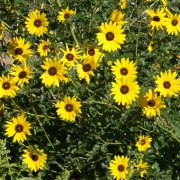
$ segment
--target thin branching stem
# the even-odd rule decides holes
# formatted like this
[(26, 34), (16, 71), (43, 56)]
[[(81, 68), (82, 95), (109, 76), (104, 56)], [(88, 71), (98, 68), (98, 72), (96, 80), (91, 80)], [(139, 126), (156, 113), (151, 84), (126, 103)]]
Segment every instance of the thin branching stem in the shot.
[[(45, 129), (44, 128), (42, 123), (39, 118), (39, 116), (35, 116), (38, 122), (46, 137), (49, 143), (53, 149), (54, 151), (55, 149), (52, 143), (47, 134)], [(33, 107), (32, 108), (33, 110), (36, 115), (37, 115), (36, 109)]]
[(179, 144), (180, 142), (179, 136), (178, 138), (174, 132), (170, 130), (170, 128), (167, 124), (165, 120), (166, 119), (163, 119), (160, 115), (160, 121), (157, 121), (159, 127), (161, 128), (169, 134), (170, 134), (173, 139), (175, 139)]
[(103, 144), (108, 145), (119, 145), (123, 143), (117, 142), (109, 142), (102, 139), (99, 135), (95, 135), (95, 138), (103, 143)]
[[(5, 154), (8, 166), (8, 170), (11, 175), (12, 173), (11, 168), (9, 163), (9, 159), (8, 158), (7, 151), (5, 151), (6, 153), (6, 154)], [(6, 141), (5, 142), (6, 144)]]
[(74, 29), (75, 28), (73, 24), (71, 25), (70, 26), (70, 31), (74, 41), (75, 41), (76, 47), (79, 48), (79, 46), (80, 48), (79, 43), (77, 39), (75, 34)]

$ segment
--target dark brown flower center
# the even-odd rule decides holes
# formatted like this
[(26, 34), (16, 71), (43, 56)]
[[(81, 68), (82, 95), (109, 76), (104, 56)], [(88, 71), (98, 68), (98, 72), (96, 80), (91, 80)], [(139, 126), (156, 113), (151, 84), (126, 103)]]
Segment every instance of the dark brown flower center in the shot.
[(151, 107), (154, 107), (156, 103), (153, 99), (152, 99), (148, 101), (148, 105)]
[(44, 51), (48, 49), (48, 46), (46, 45), (44, 45), (43, 48)]
[(69, 13), (65, 13), (64, 16), (65, 19), (67, 19), (71, 16), (70, 15)]
[(34, 21), (34, 26), (39, 27), (43, 24), (42, 23), (41, 20), (37, 19)]
[(114, 38), (114, 34), (111, 32), (107, 32), (106, 34), (106, 38), (108, 41), (112, 41)]
[(22, 79), (26, 77), (27, 76), (27, 72), (25, 71), (21, 71), (19, 74), (19, 78)]
[(90, 71), (91, 69), (91, 65), (90, 64), (87, 64), (83, 65), (83, 71), (86, 72)]
[(119, 165), (118, 168), (119, 171), (122, 172), (123, 172), (125, 168), (124, 167), (123, 165)]
[(94, 49), (90, 49), (89, 48), (88, 53), (90, 56), (94, 56), (95, 52)]
[(23, 131), (23, 126), (21, 124), (17, 124), (15, 127), (15, 131), (19, 133)]
[(124, 85), (122, 86), (121, 86), (120, 90), (122, 94), (126, 94), (130, 91), (129, 90), (128, 86)]
[(66, 56), (66, 58), (68, 61), (72, 61), (74, 59), (74, 55), (70, 53), (69, 52)]
[(15, 55), (21, 55), (23, 52), (22, 48), (16, 48), (15, 51)]
[(159, 16), (154, 16), (153, 19), (154, 21), (159, 22), (160, 20)]
[(31, 158), (33, 161), (37, 161), (38, 160), (38, 156), (33, 154), (31, 157)]
[(11, 86), (9, 82), (5, 82), (2, 84), (2, 88), (6, 90), (9, 89), (10, 89)]
[(174, 27), (175, 26), (178, 24), (178, 20), (174, 19), (171, 21), (171, 23)]
[(128, 70), (126, 68), (122, 68), (121, 67), (120, 72), (122, 75), (127, 75), (128, 74)]
[(66, 111), (70, 112), (73, 111), (73, 105), (71, 104), (66, 104), (65, 107)]
[(169, 81), (165, 81), (163, 84), (164, 88), (168, 89), (172, 86), (171, 85)]
[(48, 70), (49, 75), (53, 76), (57, 74), (57, 69), (54, 67), (50, 67)]
[(141, 140), (140, 143), (142, 145), (143, 145), (147, 142), (145, 140)]

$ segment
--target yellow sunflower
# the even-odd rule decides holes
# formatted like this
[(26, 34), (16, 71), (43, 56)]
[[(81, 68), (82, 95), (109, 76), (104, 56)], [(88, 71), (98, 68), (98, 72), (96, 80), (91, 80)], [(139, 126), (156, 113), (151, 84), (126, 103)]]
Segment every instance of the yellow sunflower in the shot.
[(82, 52), (77, 50), (79, 49), (74, 48), (74, 47), (71, 49), (70, 50), (67, 44), (66, 45), (66, 50), (65, 50), (61, 48), (62, 53), (63, 51), (63, 56), (60, 61), (68, 67), (71, 68), (75, 66), (77, 64), (81, 57), (79, 54)]
[(173, 36), (173, 34), (178, 35), (178, 34), (180, 31), (180, 14), (171, 15), (173, 14), (171, 14), (166, 20), (165, 24), (166, 30), (168, 33), (168, 34), (172, 34)]
[(147, 117), (151, 117), (160, 116), (160, 109), (167, 107), (165, 106), (163, 101), (162, 98), (155, 93), (150, 89), (149, 90), (144, 96), (140, 96), (139, 103), (142, 108), (143, 114), (147, 116)]
[(46, 14), (44, 13), (41, 14), (39, 10), (38, 11), (37, 9), (33, 11), (28, 14), (28, 17), (27, 17), (25, 22), (26, 26), (28, 32), (33, 35), (34, 33), (34, 35), (40, 37), (38, 36), (42, 36), (45, 32), (46, 33), (48, 29), (47, 28), (47, 27), (49, 23), (46, 17)]
[(127, 22), (125, 21), (124, 20), (125, 13), (120, 12), (118, 9), (114, 9), (111, 14), (110, 17), (110, 21), (114, 22), (121, 26), (125, 24)]
[(41, 149), (37, 149), (33, 151), (33, 152), (29, 150), (24, 150), (24, 155), (23, 153), (22, 158), (23, 164), (26, 164), (30, 170), (35, 172), (39, 170), (43, 169), (47, 159), (47, 155), (43, 152), (45, 151)]
[(5, 77), (3, 74), (1, 78), (0, 76), (0, 98), (5, 97), (14, 97), (16, 95), (16, 91), (20, 90), (19, 89), (16, 85), (16, 81), (15, 81), (14, 77), (10, 77), (10, 76)]
[(126, 0), (120, 0), (119, 5), (121, 9), (126, 9)]
[(30, 128), (31, 130), (31, 124), (27, 121), (26, 120), (26, 116), (24, 114), (18, 115), (16, 116), (18, 117), (13, 117), (10, 122), (9, 120), (6, 125), (5, 123), (6, 132), (5, 135), (9, 137), (13, 137), (13, 142), (23, 142), (27, 139), (26, 136), (27, 135), (31, 135)]
[(146, 12), (149, 16), (148, 21), (149, 19), (149, 26), (153, 29), (162, 29), (165, 24), (166, 19), (165, 15), (166, 17), (166, 12), (165, 14), (164, 9), (159, 9), (155, 12), (151, 9), (147, 9)]
[(140, 171), (140, 177), (144, 177), (144, 174), (147, 174), (148, 163), (147, 162), (143, 162), (141, 159), (137, 165), (135, 165), (138, 171)]
[(42, 40), (40, 44), (39, 42), (38, 49), (37, 50), (41, 57), (42, 56), (47, 56), (50, 51), (50, 46), (49, 48), (50, 44), (51, 44), (49, 39), (45, 40)]
[(176, 97), (180, 90), (180, 78), (176, 79), (176, 78), (178, 74), (175, 72), (171, 72), (170, 68), (169, 70), (164, 72), (165, 73), (161, 72), (160, 75), (161, 76), (156, 76), (155, 82), (157, 86), (155, 89), (155, 92), (160, 92), (161, 95), (165, 97), (167, 96), (171, 96), (170, 97), (174, 95), (174, 97), (175, 95)]
[(77, 70), (78, 76), (80, 80), (85, 79), (88, 84), (89, 84), (90, 80), (90, 77), (93, 76), (94, 76), (94, 72), (93, 71), (96, 67), (96, 65), (93, 58), (89, 57), (85, 59), (84, 59), (82, 64), (78, 64), (77, 66)]
[(12, 57), (15, 59), (13, 60), (17, 60), (21, 62), (25, 60), (32, 55), (32, 51), (29, 49), (31, 45), (28, 41), (27, 43), (24, 38), (13, 38), (10, 42), (10, 48), (8, 50), (9, 54), (13, 56)]
[(68, 7), (65, 9), (61, 9), (63, 10), (59, 11), (58, 18), (57, 16), (58, 21), (63, 23), (73, 15), (77, 14), (76, 13), (76, 11), (68, 9), (70, 8)]
[(45, 71), (40, 77), (41, 80), (42, 78), (42, 83), (49, 87), (52, 86), (56, 87), (55, 86), (59, 87), (59, 83), (60, 81), (64, 81), (66, 72), (65, 69), (64, 65), (58, 61), (55, 57), (54, 60), (52, 60), (48, 58), (45, 59), (47, 60), (45, 60), (43, 65), (41, 65), (42, 69), (46, 70)]
[(126, 175), (128, 174), (128, 168), (129, 158), (127, 157), (116, 155), (118, 156), (114, 156), (114, 160), (111, 160), (109, 165), (109, 169), (114, 179), (118, 180), (122, 180), (126, 179)]
[(134, 102), (135, 100), (138, 96), (140, 88), (137, 82), (131, 79), (128, 78), (120, 80), (115, 83), (116, 82), (112, 82), (112, 87), (111, 92), (112, 90), (112, 95), (114, 95), (113, 99), (114, 99), (117, 104), (118, 102), (118, 105), (128, 105), (132, 104), (133, 100)]
[(5, 27), (3, 23), (1, 21), (0, 24), (0, 41), (2, 39), (5, 29)]
[(117, 23), (112, 23), (110, 20), (109, 24), (107, 23), (102, 23), (100, 27), (99, 28), (100, 32), (98, 34), (97, 32), (98, 45), (102, 45), (102, 49), (109, 52), (114, 51), (118, 50), (116, 49), (121, 49), (121, 44), (124, 44), (124, 42), (126, 39), (126, 35), (122, 33), (125, 31), (122, 28), (121, 30), (121, 26), (116, 24)]
[(137, 147), (139, 152), (144, 151), (145, 151), (152, 146), (150, 145), (152, 144), (150, 144), (152, 140), (152, 138), (148, 136), (141, 135), (140, 137), (139, 135), (139, 140), (137, 141), (135, 146)]
[(26, 63), (25, 61), (22, 66), (23, 67), (13, 64), (12, 66), (10, 74), (13, 76), (14, 76), (14, 81), (16, 81), (18, 86), (24, 86), (22, 85), (27, 84), (29, 83), (29, 79), (30, 79), (33, 77), (29, 74), (31, 74), (31, 72), (29, 68)]
[(130, 78), (135, 79), (137, 77), (137, 73), (136, 69), (137, 69), (136, 65), (133, 61), (129, 61), (129, 58), (125, 59), (126, 58), (121, 58), (121, 60), (117, 60), (111, 68), (112, 72), (115, 76), (115, 77), (117, 80), (117, 81), (123, 78)]
[(68, 96), (64, 98), (63, 101), (58, 101), (55, 106), (57, 109), (58, 107), (57, 113), (59, 116), (61, 118), (66, 121), (75, 122), (75, 118), (80, 115), (81, 112), (82, 114), (80, 107), (81, 109), (81, 104), (77, 99), (76, 97), (72, 97), (72, 98)]
[(93, 58), (96, 65), (98, 66), (98, 65), (102, 60), (103, 56), (104, 58), (104, 53), (103, 53), (98, 49), (100, 48), (96, 48), (92, 46), (88, 46), (86, 52), (86, 54), (84, 54), (83, 59), (89, 58)]

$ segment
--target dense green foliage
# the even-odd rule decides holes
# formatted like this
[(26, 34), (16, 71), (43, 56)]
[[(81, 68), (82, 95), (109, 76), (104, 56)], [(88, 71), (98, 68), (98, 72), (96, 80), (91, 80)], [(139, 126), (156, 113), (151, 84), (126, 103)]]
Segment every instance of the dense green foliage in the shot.
[[(33, 51), (33, 57), (27, 58), (33, 73), (33, 77), (28, 85), (22, 87), (14, 98), (0, 98), (0, 104), (4, 103), (6, 112), (0, 112), (0, 179), (46, 179), (69, 180), (80, 179), (84, 180), (103, 179), (113, 179), (108, 169), (110, 160), (116, 155), (120, 155), (129, 156), (131, 163), (129, 171), (132, 171), (134, 165), (141, 159), (148, 163), (148, 171), (144, 179), (171, 180), (169, 179), (178, 180), (180, 177), (178, 173), (179, 163), (180, 123), (179, 125), (180, 113), (180, 96), (165, 98), (166, 109), (161, 110), (161, 117), (147, 118), (143, 115), (138, 103), (134, 102), (129, 108), (120, 107), (115, 103), (111, 94), (111, 84), (113, 77), (111, 70), (111, 65), (115, 60), (123, 57), (127, 57), (137, 63), (138, 71), (138, 82), (141, 88), (141, 93), (155, 87), (154, 77), (162, 71), (169, 69), (179, 72), (179, 65), (180, 61), (177, 56), (179, 53), (180, 41), (177, 40), (179, 36), (168, 35), (165, 30), (153, 31), (148, 27), (148, 22), (146, 17), (145, 10), (150, 6), (155, 9), (162, 6), (161, 2), (155, 0), (151, 3), (148, 3), (144, 0), (132, 0), (127, 1), (127, 8), (123, 11), (127, 22), (124, 26), (126, 37), (125, 43), (120, 50), (111, 53), (106, 52), (99, 67), (95, 71), (95, 76), (91, 77), (90, 84), (79, 80), (74, 68), (70, 73), (72, 80), (68, 84), (62, 83), (59, 88), (45, 87), (39, 78), (43, 71), (40, 66), (45, 58), (37, 55), (36, 51), (39, 40), (49, 38), (51, 42), (51, 48), (50, 57), (62, 57), (62, 53), (57, 54), (61, 48), (65, 48), (65, 43), (78, 47), (84, 52), (89, 43), (97, 45), (96, 33), (98, 32), (98, 26), (103, 22), (108, 22), (111, 13), (113, 9), (119, 8), (118, 0), (67, 0), (38, 0), (28, 1), (16, 0), (2, 0), (0, 3), (0, 19), (5, 23), (6, 29), (4, 37), (0, 42), (0, 75), (9, 73), (11, 66), (10, 58), (7, 54), (8, 43), (10, 38), (15, 37), (22, 37), (31, 42)], [(31, 137), (30, 135), (24, 143), (13, 143), (11, 138), (6, 138), (4, 125), (6, 121), (17, 115), (17, 113), (25, 113), (29, 122), (32, 124)], [(63, 121), (56, 115), (55, 102), (65, 96), (76, 96), (82, 104), (82, 112), (81, 116), (77, 117), (75, 123)], [(46, 14), (49, 21), (48, 32), (42, 37), (36, 37), (28, 34), (24, 23), (28, 13), (35, 8)], [(47, 156), (47, 161), (43, 170), (36, 172), (32, 172), (24, 165), (22, 165), (22, 157), (23, 149), (29, 145), (43, 149)], [(140, 154), (135, 146), (135, 144), (141, 134), (152, 136), (152, 147), (147, 151)], [(67, 23), (63, 24), (57, 21), (57, 16), (59, 11), (67, 6), (76, 11), (76, 13)], [(168, 3), (172, 12), (179, 13), (179, 6), (178, 1), (172, 1)], [(151, 40), (153, 40), (155, 49), (150, 54), (147, 50), (147, 47)], [(127, 176), (131, 179), (141, 179), (137, 171)]]

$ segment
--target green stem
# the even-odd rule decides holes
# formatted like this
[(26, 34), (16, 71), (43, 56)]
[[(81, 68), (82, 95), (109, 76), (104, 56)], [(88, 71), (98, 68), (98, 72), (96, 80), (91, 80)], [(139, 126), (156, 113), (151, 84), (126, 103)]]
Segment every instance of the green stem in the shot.
[(148, 132), (154, 132), (152, 131), (147, 129), (141, 126), (137, 126), (140, 128)]
[(10, 28), (12, 27), (5, 22), (6, 21), (1, 20), (1, 21), (6, 27)]
[[(21, 173), (22, 171), (23, 173), (24, 169), (22, 166), (20, 170), (17, 174), (16, 179), (18, 179)], [(21, 176), (22, 176), (22, 175), (21, 174)]]
[[(91, 103), (95, 103), (105, 105), (115, 109), (119, 111), (120, 111), (120, 109), (114, 105), (110, 104), (110, 102), (106, 102), (108, 101), (106, 99), (101, 97), (93, 91), (87, 87), (86, 88), (87, 90), (94, 95), (97, 96), (103, 100), (104, 100), (104, 102), (102, 101), (97, 101), (83, 102), (84, 104)], [(80, 85), (79, 83), (78, 86)]]
[[(16, 109), (13, 109), (13, 110), (17, 112), (21, 111), (25, 114), (29, 115), (30, 116), (36, 117), (37, 116), (41, 118), (46, 118), (44, 117), (51, 119), (56, 119), (56, 118), (51, 116), (45, 115), (41, 115), (28, 112), (21, 110), (23, 109), (17, 110), (20, 108)], [(9, 110), (10, 110), (13, 108), (10, 108), (6, 106), (5, 108)]]
[(96, 139), (101, 141), (103, 144), (108, 145), (119, 145), (123, 143), (118, 142), (117, 143), (104, 141), (100, 136), (95, 135), (95, 137)]
[(74, 26), (72, 25), (71, 24), (70, 29), (71, 33), (74, 40), (77, 48), (81, 47), (79, 45), (79, 43), (76, 37), (74, 30)]
[[(53, 149), (54, 151), (55, 149), (47, 134), (44, 128), (42, 123), (41, 122), (39, 118), (39, 116), (35, 116), (37, 120), (45, 135), (48, 141)], [(36, 115), (38, 115), (35, 108), (33, 106), (32, 108), (33, 110)]]
[(87, 102), (82, 102), (85, 104), (89, 104), (90, 103), (91, 104), (96, 103), (94, 104), (99, 104), (108, 106), (117, 110), (120, 111), (120, 109), (119, 108), (115, 106), (110, 104), (111, 103), (106, 102), (108, 103), (104, 102), (96, 101), (89, 101)]
[[(140, 20), (138, 31), (138, 35), (136, 36), (138, 36), (136, 40), (135, 53), (136, 58), (137, 57), (138, 51), (139, 39), (141, 27), (141, 22)], [(137, 59), (136, 62), (137, 64)], [(141, 19), (142, 19), (142, 18), (141, 17)]]
[(76, 88), (78, 88), (78, 85), (80, 85), (80, 84), (76, 85), (77, 80), (76, 83), (72, 78), (71, 84), (72, 82), (72, 85)]
[(60, 0), (57, 0), (58, 5), (61, 9), (62, 6)]
[(173, 132), (168, 130), (166, 128), (165, 129), (163, 125), (162, 127), (162, 125), (158, 123), (158, 126), (168, 133), (171, 134), (172, 137), (179, 143), (180, 143), (180, 139), (177, 137), (176, 136)]
[(21, 142), (18, 143), (25, 148), (27, 148), (26, 145), (25, 145)]
[(21, 107), (17, 105), (15, 101), (11, 98), (10, 98), (12, 102), (13, 105), (14, 103), (14, 106), (18, 109), (20, 110), (18, 111), (22, 111), (24, 113), (26, 111), (22, 110), (22, 108)]
[(18, 15), (19, 16), (23, 17), (24, 20), (25, 18), (25, 16), (20, 12), (22, 11), (19, 11), (15, 10), (15, 11)]
[[(135, 5), (132, 11), (131, 12), (130, 16), (126, 19), (129, 20), (133, 19), (132, 18), (132, 16), (136, 8), (137, 8), (136, 5)], [(138, 4), (137, 3), (138, 0), (136, 0), (135, 4)]]
[[(11, 175), (12, 173), (9, 162), (8, 156), (6, 151), (5, 150), (6, 153), (7, 154), (5, 154), (8, 166), (8, 170)], [(5, 143), (6, 145), (6, 141), (5, 139)]]
[(157, 121), (159, 127), (161, 128), (168, 133), (179, 143), (180, 143), (180, 139), (174, 134), (174, 131), (173, 133), (170, 129), (169, 131), (170, 128), (162, 117), (160, 116), (161, 121)]

